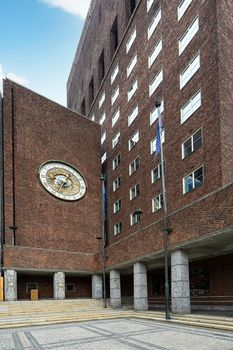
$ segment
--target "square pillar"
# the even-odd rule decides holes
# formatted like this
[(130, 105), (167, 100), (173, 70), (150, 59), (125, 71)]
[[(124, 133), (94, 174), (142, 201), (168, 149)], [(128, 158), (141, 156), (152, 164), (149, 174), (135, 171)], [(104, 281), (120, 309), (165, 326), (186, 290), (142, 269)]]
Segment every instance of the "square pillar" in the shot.
[(56, 299), (60, 300), (65, 299), (65, 276), (64, 272), (58, 272), (54, 273), (53, 284), (54, 282), (54, 299)]
[(121, 308), (121, 290), (120, 275), (119, 271), (115, 270), (111, 270), (113, 271), (110, 271), (110, 304), (114, 309)]
[(138, 262), (134, 264), (134, 310), (143, 311), (147, 311), (148, 309), (148, 300), (147, 279), (147, 273), (146, 266), (144, 263)]
[(8, 301), (13, 301), (17, 300), (17, 272), (14, 270), (7, 270), (5, 271), (4, 272), (4, 284), (5, 300)]
[(188, 256), (186, 252), (181, 250), (177, 250), (171, 253), (171, 287), (172, 309), (172, 313), (182, 314), (191, 313), (190, 302), (190, 295), (189, 272), (189, 263)]
[(102, 275), (92, 275), (92, 298), (95, 299), (103, 299), (103, 288)]

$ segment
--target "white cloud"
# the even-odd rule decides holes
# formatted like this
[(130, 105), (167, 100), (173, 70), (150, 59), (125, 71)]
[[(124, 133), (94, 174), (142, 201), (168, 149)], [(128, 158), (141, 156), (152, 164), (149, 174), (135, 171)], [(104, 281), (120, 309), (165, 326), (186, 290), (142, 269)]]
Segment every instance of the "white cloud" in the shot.
[(7, 78), (15, 82), (20, 84), (21, 85), (28, 85), (29, 83), (28, 79), (24, 77), (17, 74), (11, 72), (7, 74), (5, 74), (4, 75), (2, 66), (0, 63), (0, 90), (2, 93), (2, 82), (3, 78)]
[(59, 8), (67, 12), (76, 16), (79, 16), (85, 19), (86, 16), (90, 5), (91, 0), (39, 0), (49, 5), (50, 6)]
[(4, 76), (2, 65), (0, 63), (0, 92), (4, 91), (3, 90), (2, 88), (2, 84)]

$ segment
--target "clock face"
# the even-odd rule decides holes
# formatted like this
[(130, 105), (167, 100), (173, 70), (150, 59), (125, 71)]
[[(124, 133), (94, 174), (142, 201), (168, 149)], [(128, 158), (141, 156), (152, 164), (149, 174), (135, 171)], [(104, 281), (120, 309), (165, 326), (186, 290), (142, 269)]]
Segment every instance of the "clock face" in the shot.
[(74, 168), (70, 165), (61, 162), (55, 161), (50, 161), (45, 163), (40, 167), (39, 172), (39, 178), (42, 184), (48, 192), (58, 198), (69, 201), (73, 201), (77, 200), (81, 198), (85, 195), (86, 191), (86, 183), (82, 175)]

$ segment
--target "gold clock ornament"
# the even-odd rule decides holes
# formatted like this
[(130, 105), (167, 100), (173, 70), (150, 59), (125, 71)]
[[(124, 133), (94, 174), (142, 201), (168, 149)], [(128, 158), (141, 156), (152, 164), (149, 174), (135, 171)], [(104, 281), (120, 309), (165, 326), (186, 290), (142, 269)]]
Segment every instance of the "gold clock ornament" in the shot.
[(84, 178), (79, 171), (78, 171), (72, 166), (68, 164), (58, 161), (49, 161), (41, 165), (39, 169), (39, 178), (41, 183), (48, 192), (54, 196), (60, 199), (68, 201), (75, 201), (81, 199), (85, 195), (87, 187), (86, 182)]

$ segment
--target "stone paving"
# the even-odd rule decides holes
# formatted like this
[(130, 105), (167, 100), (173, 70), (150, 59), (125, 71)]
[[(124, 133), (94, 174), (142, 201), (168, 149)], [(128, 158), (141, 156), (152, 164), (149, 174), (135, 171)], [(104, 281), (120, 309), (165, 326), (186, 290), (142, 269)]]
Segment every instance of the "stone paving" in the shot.
[(60, 325), (25, 328), (21, 328), (12, 330), (0, 330), (0, 350), (20, 350), (25, 349), (32, 350), (61, 349), (68, 350), (72, 349), (85, 350), (125, 350), (129, 349), (148, 350), (229, 350), (233, 350), (233, 332), (224, 332), (184, 326), (179, 326), (168, 323), (161, 323), (153, 321), (128, 318), (129, 319), (106, 320), (67, 324)]

